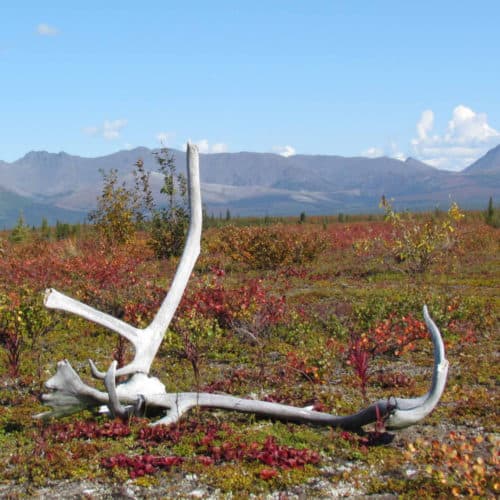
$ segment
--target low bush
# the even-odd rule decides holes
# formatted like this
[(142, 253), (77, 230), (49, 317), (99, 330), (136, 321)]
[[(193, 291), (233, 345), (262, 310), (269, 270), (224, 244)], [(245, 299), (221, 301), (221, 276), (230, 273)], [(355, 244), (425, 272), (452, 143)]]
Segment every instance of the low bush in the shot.
[(452, 203), (448, 211), (444, 214), (430, 214), (417, 216), (408, 212), (399, 213), (394, 210), (391, 203), (383, 196), (381, 206), (385, 211), (385, 219), (391, 224), (392, 232), (387, 238), (371, 238), (358, 241), (354, 244), (360, 256), (367, 255), (391, 261), (396, 264), (397, 268), (411, 275), (421, 274), (429, 270), (431, 265), (443, 259), (449, 262), (459, 243), (459, 222), (465, 217), (456, 203)]
[(313, 261), (327, 246), (323, 232), (304, 231), (299, 228), (293, 229), (279, 225), (267, 226), (238, 227), (230, 225), (219, 230), (218, 236), (210, 241), (208, 251), (215, 253), (224, 253), (231, 261), (252, 269), (273, 269), (283, 266), (295, 264), (302, 264)]

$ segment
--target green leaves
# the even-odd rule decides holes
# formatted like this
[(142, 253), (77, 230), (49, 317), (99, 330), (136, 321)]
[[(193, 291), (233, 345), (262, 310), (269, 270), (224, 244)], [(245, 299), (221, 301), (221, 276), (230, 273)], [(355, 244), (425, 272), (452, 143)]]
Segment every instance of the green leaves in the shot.
[(427, 271), (432, 264), (437, 261), (439, 256), (452, 250), (456, 246), (458, 239), (456, 232), (459, 222), (464, 216), (454, 201), (444, 216), (427, 216), (422, 220), (408, 213), (403, 214), (395, 212), (390, 202), (384, 196), (380, 205), (385, 209), (385, 219), (390, 222), (393, 229), (393, 239), (387, 242), (387, 246), (394, 258), (408, 274), (419, 274)]
[(177, 173), (174, 158), (165, 147), (158, 152), (154, 153), (161, 172), (165, 178), (160, 192), (167, 197), (166, 205), (160, 208), (156, 205), (150, 185), (150, 173), (145, 170), (142, 159), (137, 160), (133, 172), (134, 186), (129, 188), (125, 182), (119, 182), (117, 169), (113, 169), (108, 172), (101, 171), (103, 178), (102, 194), (97, 198), (97, 208), (89, 213), (89, 220), (94, 224), (102, 238), (110, 245), (130, 243), (138, 229), (144, 229), (149, 232), (148, 244), (158, 258), (167, 258), (181, 255), (189, 222), (189, 214), (187, 198), (187, 181), (183, 174)]
[(30, 229), (28, 225), (26, 225), (23, 213), (21, 212), (19, 215), (16, 225), (12, 231), (9, 236), (9, 240), (13, 243), (19, 243), (28, 240), (30, 235)]
[(7, 363), (10, 376), (15, 377), (20, 376), (21, 355), (24, 350), (29, 348), (36, 352), (41, 350), (40, 342), (43, 336), (54, 327), (55, 321), (49, 311), (43, 307), (41, 297), (29, 288), (24, 287), (19, 290), (10, 294), (0, 293), (0, 343), (7, 359)]
[(187, 196), (187, 184), (186, 177), (181, 173), (177, 173), (173, 155), (170, 154), (166, 148), (162, 148), (159, 152), (155, 153), (157, 162), (164, 177), (164, 183), (161, 189), (161, 193), (167, 196), (167, 206), (159, 209), (155, 207), (151, 212), (150, 237), (148, 244), (158, 258), (167, 258), (181, 255), (183, 249), (185, 237), (189, 224), (189, 214)]
[(101, 195), (97, 198), (97, 208), (89, 213), (88, 217), (91, 223), (94, 223), (98, 231), (101, 235), (109, 244), (129, 242), (134, 237), (137, 220), (137, 215), (140, 206), (135, 191), (128, 188), (124, 182), (119, 185), (117, 169), (112, 169), (107, 173), (101, 170), (103, 178), (103, 187)]

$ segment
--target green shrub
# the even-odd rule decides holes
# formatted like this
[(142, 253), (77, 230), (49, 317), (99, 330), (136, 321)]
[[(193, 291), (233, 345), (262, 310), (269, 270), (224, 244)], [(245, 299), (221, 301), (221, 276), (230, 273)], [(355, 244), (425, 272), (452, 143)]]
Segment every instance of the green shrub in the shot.
[(30, 228), (25, 222), (24, 216), (22, 212), (19, 215), (16, 226), (13, 229), (9, 236), (9, 240), (13, 243), (19, 243), (28, 240), (30, 236)]
[(408, 212), (401, 213), (394, 210), (391, 203), (383, 196), (380, 206), (385, 209), (385, 220), (389, 222), (392, 230), (390, 235), (384, 238), (367, 239), (356, 242), (355, 248), (359, 255), (377, 256), (385, 261), (391, 261), (396, 264), (398, 269), (412, 275), (424, 273), (435, 263), (444, 257), (448, 258), (457, 247), (459, 242), (459, 222), (464, 216), (457, 204), (453, 202), (447, 212), (443, 214), (439, 213), (418, 216)]
[(164, 177), (164, 183), (161, 191), (167, 198), (167, 206), (159, 209), (153, 206), (150, 229), (150, 237), (148, 244), (158, 258), (168, 258), (172, 256), (179, 256), (182, 252), (189, 223), (189, 213), (187, 195), (187, 184), (186, 177), (181, 173), (177, 173), (174, 158), (164, 147), (156, 155), (156, 160)]
[(490, 197), (487, 209), (484, 214), (484, 218), (486, 223), (491, 226), (496, 228), (500, 228), (500, 212), (495, 208), (492, 197)]
[(117, 243), (119, 244), (129, 242), (133, 237), (136, 229), (137, 217), (139, 206), (138, 201), (133, 190), (126, 187), (125, 182), (119, 184), (118, 177), (118, 173), (116, 169), (112, 169), (107, 173), (101, 170), (103, 178), (103, 187), (101, 195), (97, 198), (97, 205), (96, 209), (90, 212), (88, 217), (90, 222), (94, 224), (101, 236), (110, 244)]

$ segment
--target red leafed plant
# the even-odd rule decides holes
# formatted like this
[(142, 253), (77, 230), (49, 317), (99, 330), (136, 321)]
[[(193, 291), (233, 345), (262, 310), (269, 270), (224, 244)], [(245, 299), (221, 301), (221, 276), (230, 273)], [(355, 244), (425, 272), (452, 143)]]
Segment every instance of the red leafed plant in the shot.
[(296, 351), (292, 351), (287, 353), (287, 360), (286, 369), (299, 374), (304, 378), (310, 382), (314, 384), (321, 384), (325, 382), (320, 371), (319, 367), (309, 360), (308, 356), (300, 355)]
[(6, 354), (9, 375), (14, 378), (18, 377), (20, 373), (20, 360), (22, 341), (20, 332), (14, 328), (10, 328), (6, 326), (0, 325), (0, 344), (3, 347)]
[(266, 468), (260, 471), (259, 476), (261, 479), (266, 480), (272, 479), (278, 475), (278, 471), (274, 469), (270, 469)]
[(368, 342), (366, 337), (360, 336), (362, 337), (352, 337), (349, 345), (347, 362), (354, 370), (358, 380), (363, 397), (366, 401), (367, 396), (366, 391), (369, 378), (369, 363), (372, 355), (368, 349)]
[(425, 339), (428, 335), (425, 323), (415, 318), (410, 314), (403, 316), (399, 316), (396, 312), (391, 312), (388, 317), (366, 333), (363, 333), (360, 337), (363, 345), (372, 355), (385, 354), (400, 356), (406, 352), (414, 350), (416, 346), (415, 342), (421, 339)]
[(421, 321), (416, 319), (410, 314), (403, 316), (399, 316), (395, 313), (391, 313), (387, 318), (366, 333), (359, 335), (352, 334), (347, 353), (347, 363), (352, 367), (356, 374), (364, 398), (366, 399), (366, 390), (369, 378), (369, 365), (371, 360), (376, 356), (382, 354), (388, 354), (396, 356), (400, 356), (406, 352), (413, 350), (417, 340), (424, 338), (428, 335), (425, 324)]
[(128, 436), (132, 432), (129, 425), (118, 419), (100, 424), (94, 421), (76, 421), (72, 423), (54, 423), (47, 427), (46, 432), (52, 434), (54, 440), (64, 442), (70, 439), (76, 439), (80, 438), (91, 439), (104, 437), (115, 438)]
[[(257, 461), (265, 465), (269, 469), (263, 469), (260, 475), (262, 479), (270, 479), (279, 473), (274, 468), (291, 469), (319, 463), (320, 457), (317, 452), (309, 449), (298, 449), (278, 444), (274, 436), (268, 436), (263, 443), (253, 442), (247, 443), (243, 437), (236, 434), (230, 426), (213, 422), (204, 423), (191, 420), (184, 423), (167, 426), (163, 425), (152, 427), (141, 427), (137, 435), (140, 446), (147, 449), (160, 443), (166, 443), (176, 444), (186, 435), (196, 435), (200, 437), (194, 442), (197, 455), (195, 459), (200, 464), (208, 466), (224, 462), (242, 462)], [(157, 456), (146, 453), (142, 455), (127, 456), (120, 454), (103, 459), (101, 464), (107, 468), (119, 467), (128, 469), (131, 478), (157, 473), (161, 469), (167, 469), (184, 461), (184, 457), (174, 456)], [(75, 429), (71, 428), (71, 433), (75, 436)], [(274, 471), (268, 473), (264, 470)]]
[(278, 467), (286, 469), (302, 467), (307, 464), (317, 464), (320, 459), (318, 452), (308, 449), (298, 449), (283, 445), (279, 445), (273, 436), (268, 436), (264, 443), (260, 444), (256, 442), (248, 443), (242, 442), (237, 439), (231, 441), (215, 442), (217, 435), (214, 435), (205, 440), (206, 446), (206, 450), (203, 456), (212, 458), (213, 463), (225, 461), (258, 461), (270, 467)]
[(230, 428), (224, 423), (220, 424), (213, 421), (203, 422), (189, 419), (180, 423), (169, 425), (161, 425), (141, 427), (138, 433), (138, 439), (141, 446), (145, 448), (161, 443), (168, 442), (176, 444), (186, 435), (198, 434), (206, 436), (213, 436), (223, 430), (226, 434), (230, 432)]
[(173, 466), (181, 464), (184, 460), (183, 458), (175, 455), (169, 456), (156, 456), (147, 454), (141, 455), (137, 455), (129, 457), (123, 454), (117, 454), (117, 455), (105, 458), (101, 462), (104, 467), (109, 468), (119, 467), (128, 469), (131, 480), (146, 475), (154, 474), (161, 469), (168, 470)]
[(185, 295), (182, 301), (177, 315), (181, 316), (189, 312), (196, 312), (207, 318), (215, 318), (221, 328), (231, 327), (235, 321), (241, 321), (257, 317), (264, 327), (272, 326), (281, 321), (285, 315), (285, 298), (270, 293), (263, 284), (262, 280), (258, 279), (249, 280), (246, 284), (237, 288), (227, 288), (224, 281), (225, 273), (223, 269), (212, 268), (212, 277), (199, 283), (192, 293)]

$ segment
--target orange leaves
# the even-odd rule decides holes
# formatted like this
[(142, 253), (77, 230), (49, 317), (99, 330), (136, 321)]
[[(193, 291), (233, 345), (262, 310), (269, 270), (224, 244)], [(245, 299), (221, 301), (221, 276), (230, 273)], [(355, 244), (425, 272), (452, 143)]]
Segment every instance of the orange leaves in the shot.
[(253, 269), (274, 269), (281, 266), (300, 264), (314, 260), (320, 252), (326, 248), (326, 242), (324, 232), (314, 232), (291, 226), (273, 225), (275, 226), (247, 226), (243, 227), (229, 226), (222, 228), (217, 236), (208, 241), (208, 250), (212, 253), (222, 253), (233, 261)]
[(259, 474), (259, 477), (264, 480), (268, 480), (277, 476), (278, 475), (278, 471), (274, 469), (269, 469), (265, 468), (261, 470)]
[(319, 367), (316, 365), (314, 360), (310, 360), (307, 356), (302, 356), (297, 353), (292, 351), (287, 353), (286, 359), (287, 357), (286, 369), (299, 374), (306, 380), (315, 384), (324, 384), (325, 382), (324, 377)]
[(449, 493), (455, 497), (471, 496), (478, 497), (487, 497), (492, 496), (500, 491), (500, 485), (496, 479), (499, 466), (499, 442), (497, 437), (490, 435), (487, 440), (481, 435), (471, 438), (460, 432), (450, 432), (447, 439), (427, 441), (419, 439), (414, 443), (409, 444), (405, 455), (408, 460), (423, 462), (427, 464), (423, 469), (426, 474), (449, 488)]
[(396, 356), (400, 356), (407, 352), (415, 349), (415, 342), (420, 339), (428, 337), (427, 331), (425, 323), (415, 318), (410, 314), (400, 317), (395, 313), (391, 313), (388, 318), (384, 320), (378, 325), (367, 333), (362, 335), (364, 345), (367, 349), (375, 354), (392, 354)]
[[(370, 330), (359, 335), (352, 333), (347, 353), (347, 364), (352, 367), (356, 375), (363, 397), (366, 398), (366, 390), (370, 375), (369, 368), (370, 361), (377, 355), (388, 355), (399, 356), (415, 348), (417, 339), (427, 338), (427, 329), (423, 322), (414, 318), (411, 314), (400, 316), (393, 312), (384, 320)], [(379, 379), (379, 383), (383, 386), (395, 387), (400, 386), (410, 386), (412, 382), (410, 378), (397, 374), (385, 374), (388, 376)]]

